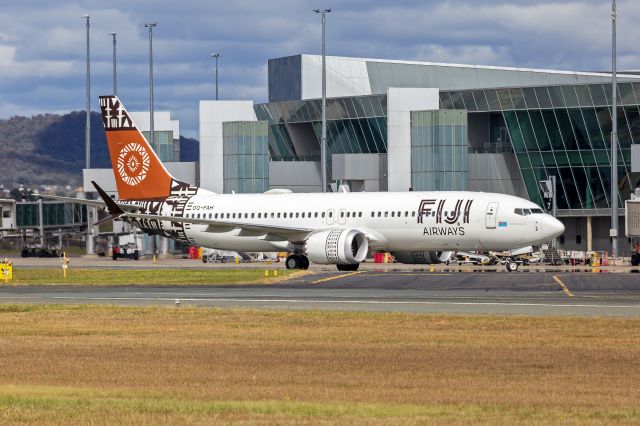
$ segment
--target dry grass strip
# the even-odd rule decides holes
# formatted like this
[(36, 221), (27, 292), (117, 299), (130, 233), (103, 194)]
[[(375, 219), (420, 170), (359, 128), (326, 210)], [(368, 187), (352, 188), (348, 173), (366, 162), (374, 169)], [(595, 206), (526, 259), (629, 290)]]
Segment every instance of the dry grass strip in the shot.
[(148, 422), (208, 423), (216, 421), (239, 423), (550, 423), (577, 424), (636, 423), (640, 421), (640, 320), (630, 319), (426, 315), (173, 308), (121, 308), (94, 306), (58, 306), (0, 305), (0, 423), (133, 423)]

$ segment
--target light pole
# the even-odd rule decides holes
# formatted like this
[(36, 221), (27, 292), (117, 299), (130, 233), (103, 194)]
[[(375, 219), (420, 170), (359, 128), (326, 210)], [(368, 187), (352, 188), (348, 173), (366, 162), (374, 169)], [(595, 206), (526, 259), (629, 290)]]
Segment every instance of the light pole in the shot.
[(113, 36), (112, 37), (112, 41), (113, 47), (112, 58), (113, 66), (112, 75), (113, 91), (113, 95), (117, 95), (117, 84), (116, 63), (116, 37), (117, 33), (113, 32), (112, 32), (107, 35)]
[[(154, 142), (154, 103), (153, 80), (153, 49), (152, 51), (153, 28), (158, 25), (155, 23), (148, 23), (144, 26), (148, 28), (149, 46), (149, 67), (150, 89), (150, 122), (149, 141), (151, 145), (152, 149), (155, 149)], [(156, 237), (153, 233), (152, 238), (153, 263), (157, 262), (156, 261), (156, 254), (157, 248)]]
[(618, 195), (617, 144), (617, 77), (616, 54), (616, 1), (613, 0), (611, 16), (612, 22), (612, 111), (611, 156), (611, 201), (612, 205), (611, 216), (611, 226), (610, 235), (612, 239), (612, 257), (617, 258), (618, 254)]
[(219, 99), (218, 94), (218, 62), (220, 55), (219, 53), (214, 53), (210, 55), (212, 56), (211, 57), (215, 59), (215, 95), (216, 93), (215, 99), (217, 100)]
[(321, 163), (322, 185), (322, 192), (327, 192), (327, 163), (326, 158), (327, 154), (326, 135), (326, 126), (327, 128), (326, 119), (326, 61), (325, 38), (326, 14), (331, 12), (331, 9), (316, 9), (312, 11), (321, 15), (322, 27), (322, 108), (321, 141)]
[(86, 21), (86, 114), (85, 137), (85, 146), (86, 150), (85, 157), (85, 165), (87, 169), (90, 168), (90, 15), (88, 14), (83, 16)]
[[(90, 87), (90, 15), (87, 14), (82, 17), (86, 20), (86, 112), (85, 135), (85, 168), (90, 169)], [(97, 212), (92, 208), (87, 208), (87, 223), (86, 246), (86, 255), (92, 255), (95, 253), (95, 249), (92, 230), (92, 222), (93, 216)], [(85, 192), (84, 197), (87, 198), (87, 192)]]

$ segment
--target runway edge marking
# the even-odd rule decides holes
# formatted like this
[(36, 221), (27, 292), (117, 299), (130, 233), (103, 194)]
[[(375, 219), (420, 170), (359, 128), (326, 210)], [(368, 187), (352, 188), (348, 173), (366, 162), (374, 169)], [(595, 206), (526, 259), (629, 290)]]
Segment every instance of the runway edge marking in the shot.
[(354, 272), (347, 273), (345, 274), (341, 274), (325, 278), (310, 282), (313, 284), (316, 284), (333, 280), (343, 278), (354, 275), (363, 273), (366, 271), (356, 271)]
[(569, 297), (574, 297), (574, 295), (569, 289), (558, 277), (554, 275), (553, 278), (561, 287), (564, 293)]

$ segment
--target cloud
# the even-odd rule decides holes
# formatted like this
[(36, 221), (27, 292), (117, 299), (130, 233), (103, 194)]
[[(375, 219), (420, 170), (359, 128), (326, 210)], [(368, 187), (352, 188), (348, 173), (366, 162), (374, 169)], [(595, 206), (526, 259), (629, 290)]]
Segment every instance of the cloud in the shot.
[[(198, 100), (212, 98), (215, 93), (211, 52), (220, 52), (220, 91), (222, 99), (252, 99), (260, 103), (267, 100), (267, 59), (301, 53), (320, 53), (320, 17), (310, 11), (320, 5), (307, 0), (237, 1), (186, 0), (178, 4), (151, 0), (98, 2), (86, 0), (31, 0), (27, 2), (4, 2), (0, 17), (0, 94), (3, 100), (0, 116), (79, 109), (84, 109), (85, 43), (84, 13), (91, 13), (92, 103), (97, 109), (96, 95), (111, 92), (111, 39), (106, 33), (117, 31), (119, 93), (131, 109), (148, 109), (148, 35), (143, 23), (153, 21), (159, 23), (154, 32), (154, 71), (156, 106), (170, 108), (186, 134), (197, 135)], [(327, 47), (330, 55), (580, 70), (607, 70), (610, 66), (610, 3), (598, 0), (545, 0), (534, 2), (522, 0), (443, 1), (427, 0), (332, 0), (327, 22)], [(640, 69), (640, 53), (636, 46), (640, 33), (640, 4), (635, 0), (619, 0), (618, 4), (619, 20), (619, 62), (621, 68)]]

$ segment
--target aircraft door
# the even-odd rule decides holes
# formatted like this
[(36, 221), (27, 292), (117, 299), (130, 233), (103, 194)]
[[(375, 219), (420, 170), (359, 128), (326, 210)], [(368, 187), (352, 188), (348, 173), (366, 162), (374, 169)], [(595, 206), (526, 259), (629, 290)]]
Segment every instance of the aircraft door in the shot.
[(496, 228), (497, 218), (498, 202), (490, 202), (487, 207), (486, 214), (486, 228), (489, 229), (494, 229)]
[(326, 224), (328, 225), (332, 225), (334, 222), (335, 211), (334, 209), (330, 209), (326, 211), (325, 220), (326, 218)]

